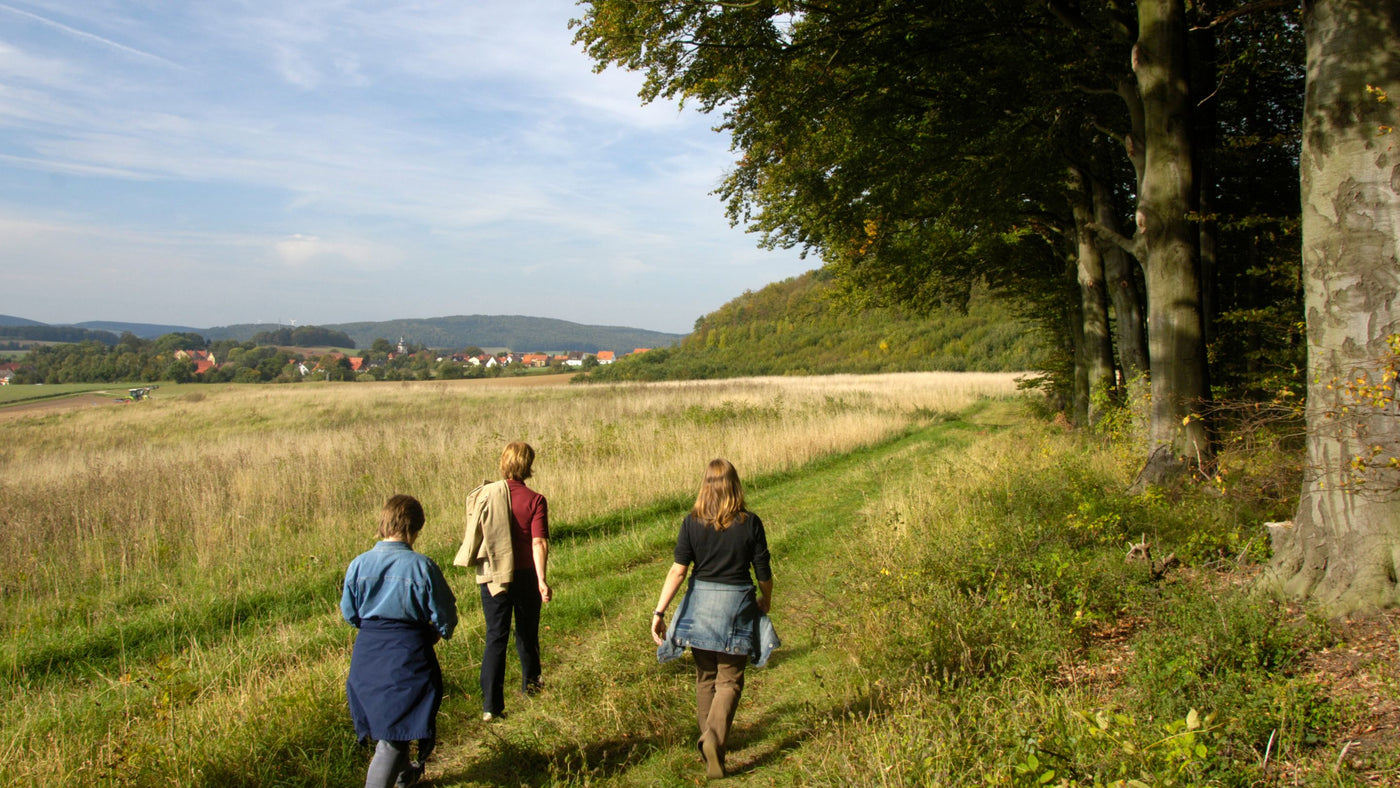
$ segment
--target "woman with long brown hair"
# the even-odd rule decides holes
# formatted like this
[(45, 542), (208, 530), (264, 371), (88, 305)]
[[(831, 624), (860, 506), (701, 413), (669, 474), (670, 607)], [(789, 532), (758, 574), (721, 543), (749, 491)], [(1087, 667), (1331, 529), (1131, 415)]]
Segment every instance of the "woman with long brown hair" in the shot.
[[(688, 645), (696, 664), (697, 718), (700, 732), (698, 742), (710, 778), (723, 777), (727, 738), (744, 685), (745, 670), (750, 658), (761, 667), (779, 642), (766, 613), (770, 610), (773, 584), (768, 547), (762, 521), (746, 509), (742, 486), (734, 466), (722, 458), (710, 461), (694, 505), (682, 523), (674, 550), (674, 562), (667, 575), (652, 620), (651, 630), (661, 662), (678, 657)], [(664, 614), (694, 564), (695, 570), (675, 618), (668, 630)]]

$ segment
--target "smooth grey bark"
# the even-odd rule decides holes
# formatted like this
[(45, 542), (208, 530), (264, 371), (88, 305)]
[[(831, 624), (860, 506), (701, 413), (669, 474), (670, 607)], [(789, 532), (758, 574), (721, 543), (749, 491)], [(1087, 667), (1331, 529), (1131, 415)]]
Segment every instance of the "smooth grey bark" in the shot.
[[(1148, 373), (1148, 359), (1141, 297), (1137, 284), (1136, 269), (1137, 261), (1118, 245), (1113, 244), (1103, 247), (1103, 264), (1106, 287), (1115, 317), (1115, 345), (1124, 382), (1143, 380)], [(1102, 181), (1095, 179), (1092, 184), (1095, 224), (1117, 234), (1118, 230), (1113, 201), (1108, 188)]]
[[(1400, 450), (1400, 414), (1395, 403), (1396, 380), (1384, 377), (1397, 363), (1389, 341), (1400, 328), (1400, 106), (1400, 0), (1315, 0), (1304, 4), (1307, 73), (1301, 165), (1304, 290), (1308, 333), (1307, 470), (1294, 523), (1272, 528), (1274, 555), (1269, 578), (1289, 597), (1313, 602), (1337, 614), (1400, 605), (1400, 471), (1387, 466)], [(1376, 399), (1364, 403), (1347, 387), (1359, 381)], [(1351, 463), (1358, 458), (1369, 461), (1358, 469)]]
[[(1080, 427), (1088, 425), (1090, 405), (1090, 394), (1088, 370), (1083, 333), (1083, 320), (1079, 317), (1081, 313), (1077, 308), (1069, 311), (1068, 327), (1073, 348), (1073, 371), (1071, 397), (1071, 423)], [(1068, 266), (1067, 276), (1073, 277), (1075, 273), (1075, 265), (1072, 261)]]
[(1108, 300), (1105, 287), (1103, 257), (1095, 234), (1091, 228), (1095, 218), (1092, 191), (1088, 176), (1077, 167), (1070, 167), (1068, 173), (1068, 188), (1076, 233), (1076, 278), (1080, 293), (1080, 351), (1077, 355), (1078, 363), (1082, 366), (1085, 406), (1082, 423), (1092, 429), (1102, 417), (1107, 395), (1115, 386), (1114, 359), (1108, 312)]
[(1133, 52), (1133, 67), (1141, 95), (1143, 111), (1144, 157), (1136, 222), (1147, 286), (1147, 330), (1151, 376), (1147, 460), (1138, 483), (1161, 484), (1211, 456), (1212, 450), (1201, 410), (1208, 396), (1197, 249), (1198, 231), (1190, 219), (1195, 193), (1184, 0), (1138, 0), (1139, 38)]

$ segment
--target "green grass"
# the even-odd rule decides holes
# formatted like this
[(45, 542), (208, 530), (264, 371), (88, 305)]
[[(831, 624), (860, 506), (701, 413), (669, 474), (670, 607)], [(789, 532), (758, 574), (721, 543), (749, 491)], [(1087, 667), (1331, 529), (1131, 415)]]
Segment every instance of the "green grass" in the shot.
[[(1255, 785), (1268, 780), (1260, 765), (1265, 748), (1305, 784), (1362, 785), (1320, 746), (1360, 712), (1336, 703), (1299, 672), (1301, 654), (1330, 642), (1327, 628), (1248, 595), (1252, 540), (1284, 502), (1188, 489), (1128, 497), (1125, 465), (1113, 447), (1096, 446), (1031, 419), (1015, 402), (986, 402), (957, 414), (932, 414), (877, 444), (745, 480), (750, 507), (764, 518), (774, 558), (774, 619), (785, 644), (765, 669), (751, 669), (730, 745), (731, 785), (1116, 785), (1133, 778), (1149, 785)], [(358, 527), (335, 544), (307, 545), (303, 559), (271, 565), (231, 562), (172, 572), (169, 585), (129, 586), (114, 567), (112, 587), (91, 586), (59, 607), (9, 593), (0, 663), (0, 783), (73, 785), (302, 786), (350, 785), (361, 779), (370, 753), (355, 747), (342, 692), (353, 634), (335, 609), (344, 557), (370, 546)], [(543, 614), (546, 691), (538, 698), (508, 697), (505, 723), (482, 725), (476, 681), (483, 631), (475, 587), (450, 561), (455, 543), (436, 534), (424, 543), (457, 588), (462, 623), (454, 639), (439, 646), (447, 687), (432, 785), (696, 785), (704, 781), (695, 752), (691, 661), (657, 664), (647, 626), (689, 495), (658, 488), (649, 503), (553, 523), (551, 566), (556, 599)], [(1146, 535), (1160, 554), (1175, 550), (1188, 566), (1159, 579), (1122, 559), (1123, 546)], [(308, 513), (288, 518), (270, 538), (297, 539)], [(506, 686), (519, 682), (513, 657)]]
[(191, 396), (201, 399), (207, 394), (214, 393), (232, 384), (214, 385), (192, 383), (184, 384), (167, 382), (155, 383), (130, 382), (126, 383), (89, 383), (12, 385), (0, 386), (0, 406), (47, 399), (53, 399), (86, 394), (100, 393), (118, 399), (127, 397), (129, 389), (136, 388), (158, 387), (147, 396), (158, 399)]
[(144, 384), (103, 384), (81, 383), (80, 384), (28, 385), (14, 385), (0, 386), (0, 406), (22, 402), (65, 397), (93, 392), (109, 392), (113, 398), (126, 397), (128, 388)]
[[(559, 597), (546, 611), (545, 657), (550, 684), (548, 696), (528, 703), (504, 726), (486, 729), (471, 723), (451, 741), (452, 756), (445, 754), (441, 785), (582, 784), (603, 780), (642, 785), (679, 783), (693, 776), (693, 677), (687, 664), (657, 665), (647, 632), (648, 618), (667, 566), (677, 524), (687, 505), (679, 501), (606, 536), (560, 543), (556, 573)], [(750, 480), (746, 485), (751, 507), (764, 518), (775, 557), (776, 618), (786, 644), (768, 669), (751, 671), (731, 766), (740, 770), (773, 760), (847, 705), (843, 697), (855, 688), (819, 678), (840, 675), (847, 655), (817, 647), (838, 616), (827, 603), (843, 599), (847, 579), (834, 565), (847, 563), (845, 541), (882, 475), (909, 455), (958, 442), (967, 426), (959, 424), (902, 436), (881, 445), (813, 464), (800, 472)], [(475, 698), (467, 698), (460, 715), (469, 720), (475, 715)], [(743, 720), (765, 720), (761, 733)]]

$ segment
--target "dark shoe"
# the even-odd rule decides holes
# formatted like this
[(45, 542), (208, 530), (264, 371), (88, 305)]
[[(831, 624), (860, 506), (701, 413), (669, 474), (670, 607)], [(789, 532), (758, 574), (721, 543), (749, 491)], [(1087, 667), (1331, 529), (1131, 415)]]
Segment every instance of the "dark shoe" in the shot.
[(395, 788), (409, 788), (419, 782), (424, 772), (424, 766), (421, 762), (413, 761), (399, 774), (395, 784)]
[(726, 776), (723, 764), (723, 754), (720, 749), (712, 734), (708, 734), (700, 739), (700, 748), (705, 761), (707, 779), (719, 779)]
[(524, 684), (522, 691), (524, 695), (532, 697), (537, 695), (544, 690), (542, 681), (539, 679), (535, 679)]

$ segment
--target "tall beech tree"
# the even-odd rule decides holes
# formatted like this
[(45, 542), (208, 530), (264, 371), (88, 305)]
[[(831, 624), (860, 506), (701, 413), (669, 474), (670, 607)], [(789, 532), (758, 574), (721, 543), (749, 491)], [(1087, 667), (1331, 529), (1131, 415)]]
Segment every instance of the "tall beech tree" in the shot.
[(1142, 478), (1150, 482), (1167, 478), (1181, 461), (1209, 456), (1212, 452), (1209, 436), (1198, 410), (1209, 397), (1199, 263), (1198, 230), (1189, 218), (1197, 206), (1196, 161), (1193, 146), (1185, 0), (1138, 0), (1138, 40), (1133, 51), (1132, 64), (1142, 105), (1144, 152), (1136, 220), (1137, 255), (1147, 276), (1149, 361), (1151, 378), (1148, 461)]
[[(1083, 105), (1098, 104), (1097, 115), (1111, 114), (1115, 96), (1085, 92), (1058, 68), (1025, 68), (1026, 62), (1074, 62), (1078, 72), (1098, 72), (1039, 3), (948, 2), (936, 6), (854, 0), (816, 7), (802, 3), (593, 2), (578, 37), (600, 63), (616, 63), (647, 72), (644, 100), (665, 96), (724, 111), (722, 127), (742, 156), (720, 190), (732, 218), (764, 234), (765, 244), (804, 247), (868, 300), (921, 310), (962, 300), (974, 280), (984, 279), (997, 291), (1057, 295), (1067, 290), (1065, 264), (1049, 264), (1051, 256), (1074, 261), (1079, 238), (1071, 207), (1080, 204), (1087, 187), (1070, 187), (1062, 173), (1104, 154), (1107, 138), (1092, 128)], [(1101, 344), (1091, 353), (1074, 351), (1082, 366), (1092, 357), (1096, 388), (1113, 381), (1109, 320), (1100, 271), (1082, 277), (1088, 284), (1073, 320), (1044, 319), (1057, 310), (1046, 310), (1038, 297), (1033, 311), (1077, 345), (1086, 337)], [(1112, 56), (1097, 48), (1090, 54), (1128, 69), (1128, 45), (1120, 41)], [(1075, 287), (1074, 265), (1068, 271), (1068, 288)], [(1140, 321), (1119, 321), (1129, 331)]]
[(1289, 596), (1314, 601), (1338, 613), (1400, 604), (1400, 422), (1396, 398), (1400, 325), (1400, 72), (1400, 0), (1312, 0), (1304, 6), (1307, 76), (1301, 173), (1304, 284), (1308, 334), (1307, 469), (1294, 525), (1274, 528), (1273, 578)]
[[(802, 247), (820, 254), (827, 268), (871, 296), (915, 307), (957, 298), (979, 276), (1001, 291), (1069, 295), (1065, 319), (1054, 318), (1070, 340), (1085, 391), (1108, 378), (1106, 303), (1113, 302), (1120, 342), (1118, 367), (1127, 378), (1143, 370), (1137, 303), (1122, 291), (1136, 287), (1140, 265), (1146, 286), (1147, 366), (1153, 386), (1144, 482), (1162, 481), (1211, 452), (1201, 407), (1209, 392), (1199, 256), (1200, 230), (1196, 106), (1220, 93), (1220, 85), (1192, 88), (1191, 75), (1215, 70), (1192, 67), (1191, 52), (1217, 53), (1235, 30), (1193, 3), (1190, 18), (1184, 0), (1024, 0), (917, 2), (913, 0), (836, 0), (821, 5), (793, 0), (722, 3), (697, 0), (592, 0), (578, 26), (577, 39), (601, 66), (616, 64), (646, 73), (643, 99), (674, 98), (722, 115), (739, 160), (720, 190), (734, 220), (762, 233), (767, 244)], [(1210, 46), (1189, 47), (1190, 25), (1210, 27)], [(1106, 252), (1084, 237), (1087, 229), (1117, 245)]]
[(1081, 357), (1077, 363), (1076, 400), (1082, 395), (1089, 400), (1075, 409), (1085, 414), (1089, 425), (1097, 424), (1102, 415), (1100, 409), (1104, 394), (1112, 390), (1115, 384), (1114, 354), (1109, 322), (1108, 293), (1105, 278), (1104, 254), (1091, 227), (1096, 218), (1092, 178), (1081, 169), (1072, 166), (1069, 171), (1069, 187), (1075, 199), (1072, 206), (1077, 247), (1075, 258), (1077, 262), (1076, 277), (1080, 290), (1081, 324), (1079, 351)]

